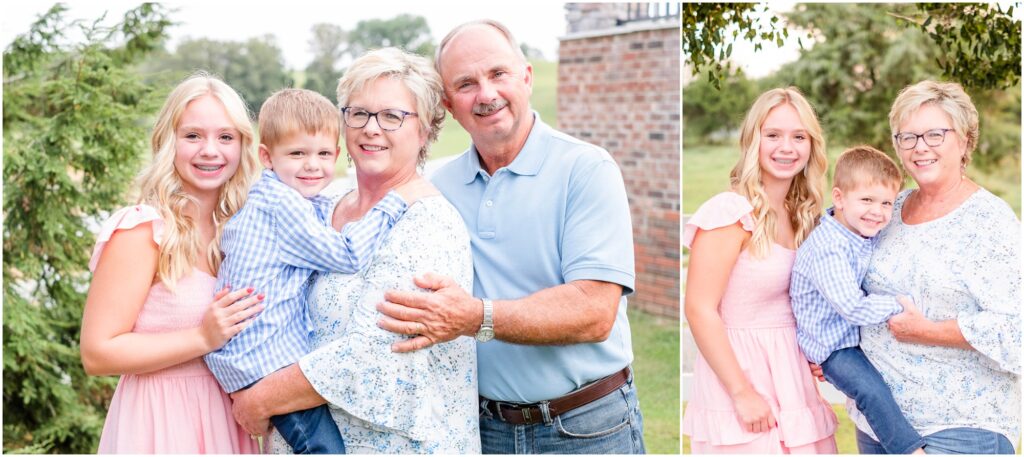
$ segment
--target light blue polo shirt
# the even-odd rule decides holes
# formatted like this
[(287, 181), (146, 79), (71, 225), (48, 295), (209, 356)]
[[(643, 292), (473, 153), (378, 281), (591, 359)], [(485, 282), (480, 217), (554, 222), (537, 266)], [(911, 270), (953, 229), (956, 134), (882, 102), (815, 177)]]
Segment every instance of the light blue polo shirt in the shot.
[(436, 172), (431, 180), (462, 215), (471, 236), (475, 278), (473, 296), (494, 299), (519, 299), (544, 289), (577, 280), (600, 280), (624, 286), (614, 326), (608, 339), (600, 343), (553, 346), (518, 345), (496, 340), (478, 344), (479, 394), (500, 401), (531, 402), (554, 399), (593, 381), (619, 371), (633, 360), (625, 297), (634, 290), (634, 257), (630, 214), (621, 171), (607, 151), (552, 129), (534, 112), (536, 121), (524, 146), (513, 162), (490, 177), (482, 167), (475, 145)]

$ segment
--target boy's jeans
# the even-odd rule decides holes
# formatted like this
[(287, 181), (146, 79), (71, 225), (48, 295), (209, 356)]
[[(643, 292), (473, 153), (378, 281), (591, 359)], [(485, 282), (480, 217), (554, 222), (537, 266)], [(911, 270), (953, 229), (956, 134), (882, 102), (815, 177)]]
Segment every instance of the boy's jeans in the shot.
[(826, 380), (847, 396), (855, 401), (857, 407), (864, 415), (883, 448), (890, 454), (908, 454), (927, 444), (909, 423), (901, 412), (884, 380), (859, 347), (851, 347), (834, 351), (821, 366)]
[(271, 417), (270, 420), (285, 440), (293, 449), (296, 454), (345, 454), (344, 442), (326, 404), (313, 408)]
[[(924, 437), (926, 445), (925, 452), (929, 454), (1014, 454), (1014, 449), (1012, 444), (1004, 435), (991, 431), (975, 428), (960, 427), (942, 430)], [(886, 454), (885, 450), (875, 441), (863, 431), (856, 430), (858, 450), (862, 454)]]

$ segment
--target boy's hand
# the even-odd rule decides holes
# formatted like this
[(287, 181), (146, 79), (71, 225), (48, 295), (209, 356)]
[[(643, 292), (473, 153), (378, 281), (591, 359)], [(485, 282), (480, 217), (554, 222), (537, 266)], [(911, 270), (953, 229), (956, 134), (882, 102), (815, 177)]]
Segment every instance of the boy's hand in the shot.
[(898, 303), (902, 306), (904, 311), (911, 309), (917, 310), (916, 306), (910, 298), (906, 296), (900, 295), (897, 298)]
[(439, 195), (439, 191), (427, 180), (421, 177), (416, 178), (402, 185), (395, 188), (394, 191), (409, 205), (422, 198)]

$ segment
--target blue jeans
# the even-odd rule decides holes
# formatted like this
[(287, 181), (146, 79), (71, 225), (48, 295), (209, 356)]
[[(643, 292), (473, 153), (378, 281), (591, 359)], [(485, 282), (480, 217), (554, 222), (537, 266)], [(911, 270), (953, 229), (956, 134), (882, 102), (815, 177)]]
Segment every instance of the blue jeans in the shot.
[(326, 404), (313, 408), (271, 417), (270, 420), (285, 440), (293, 449), (295, 454), (345, 454), (344, 442)]
[(858, 346), (836, 350), (820, 365), (826, 380), (855, 402), (858, 410), (863, 414), (883, 447), (890, 454), (908, 454), (927, 444), (908, 422), (896, 403), (888, 387), (879, 373)]
[(525, 425), (516, 425), (508, 423), (481, 408), (480, 427), (483, 454), (645, 454), (642, 432), (642, 417), (638, 404), (636, 391), (631, 376), (625, 385), (604, 397), (555, 417), (550, 422)]
[[(961, 427), (943, 430), (924, 437), (925, 445), (924, 451), (929, 454), (1014, 454), (1014, 449), (1008, 438), (1001, 434), (983, 429)], [(863, 432), (857, 429), (857, 446), (860, 454), (886, 454), (885, 450), (879, 443)]]

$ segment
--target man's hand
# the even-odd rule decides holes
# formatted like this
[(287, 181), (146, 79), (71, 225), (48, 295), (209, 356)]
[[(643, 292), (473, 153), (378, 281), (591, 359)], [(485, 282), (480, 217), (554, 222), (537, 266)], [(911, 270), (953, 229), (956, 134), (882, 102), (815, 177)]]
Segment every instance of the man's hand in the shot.
[(386, 301), (377, 305), (377, 310), (385, 315), (378, 323), (379, 327), (389, 331), (416, 337), (406, 340), (397, 342), (392, 345), (393, 352), (408, 352), (428, 347), (434, 344), (449, 341), (463, 335), (474, 335), (481, 324), (483, 317), (482, 301), (467, 294), (452, 278), (432, 273), (427, 273), (414, 279), (415, 285), (433, 292), (421, 292), (389, 291), (384, 296)]
[(897, 299), (903, 307), (903, 311), (891, 317), (887, 323), (890, 331), (897, 341), (909, 343), (924, 343), (918, 337), (924, 329), (933, 323), (926, 318), (920, 311), (915, 304), (906, 297), (901, 296)]
[(236, 422), (251, 435), (258, 436), (268, 436), (272, 428), (269, 420), (269, 416), (262, 411), (262, 402), (258, 401), (258, 394), (257, 389), (261, 388), (258, 381), (256, 384), (248, 388), (237, 391), (229, 395), (233, 401), (232, 411)]

